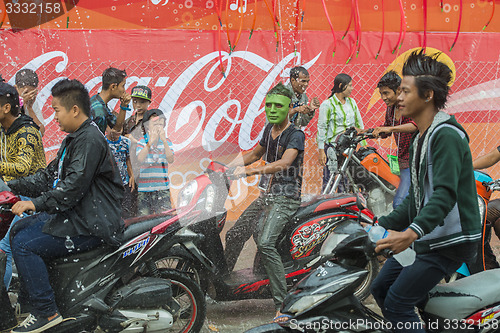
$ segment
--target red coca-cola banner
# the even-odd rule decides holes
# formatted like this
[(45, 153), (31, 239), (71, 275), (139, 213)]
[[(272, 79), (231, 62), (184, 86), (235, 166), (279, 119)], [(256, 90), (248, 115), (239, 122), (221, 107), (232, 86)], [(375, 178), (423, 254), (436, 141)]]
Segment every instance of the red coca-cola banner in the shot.
[[(179, 181), (175, 181), (175, 164), (172, 169), (172, 184), (178, 188), (189, 178), (201, 172), (206, 158), (234, 155), (242, 150), (249, 150), (257, 144), (264, 124), (263, 102), (266, 92), (278, 81), (287, 82), (289, 68), (301, 64), (310, 70), (311, 82), (307, 94), (324, 100), (329, 96), (334, 77), (343, 71), (353, 77), (354, 89), (353, 95), (361, 109), (366, 127), (382, 124), (385, 108), (376, 91), (376, 83), (388, 68), (400, 68), (406, 51), (422, 45), (422, 34), (412, 33), (406, 34), (404, 47), (393, 55), (390, 47), (376, 58), (381, 38), (379, 33), (365, 33), (360, 53), (346, 65), (354, 37), (338, 42), (336, 55), (332, 56), (331, 34), (327, 32), (302, 32), (300, 48), (280, 47), (277, 53), (273, 32), (254, 32), (250, 40), (247, 32), (242, 35), (239, 50), (232, 53), (217, 52), (217, 32), (146, 30), (111, 31), (107, 30), (31, 30), (18, 32), (0, 31), (3, 65), (0, 73), (12, 84), (15, 72), (24, 67), (35, 69), (40, 77), (39, 93), (36, 103), (40, 107), (46, 126), (44, 142), (48, 158), (52, 158), (64, 135), (55, 123), (50, 105), (50, 89), (59, 79), (66, 77), (79, 79), (86, 84), (92, 96), (100, 89), (102, 71), (109, 66), (125, 69), (128, 75), (127, 84), (128, 89), (137, 84), (147, 84), (153, 91), (152, 107), (158, 107), (167, 114), (167, 134), (173, 142), (181, 164), (189, 166), (190, 170), (179, 171)], [(500, 79), (498, 52), (493, 52), (500, 39), (497, 33), (470, 33), (461, 36), (461, 46), (447, 52), (454, 38), (453, 33), (427, 35), (427, 46), (446, 52), (448, 63), (456, 68), (456, 76), (450, 99), (448, 112), (453, 113), (466, 127), (471, 137), (471, 146), (475, 157), (498, 145), (495, 139), (500, 101)], [(307, 138), (305, 192), (318, 191), (320, 169), (316, 159), (315, 142), (317, 115), (305, 130)], [(388, 140), (370, 142), (387, 151), (395, 150), (395, 144)], [(396, 45), (398, 33), (385, 34), (384, 45)], [(114, 108), (117, 101), (111, 101), (110, 106)]]

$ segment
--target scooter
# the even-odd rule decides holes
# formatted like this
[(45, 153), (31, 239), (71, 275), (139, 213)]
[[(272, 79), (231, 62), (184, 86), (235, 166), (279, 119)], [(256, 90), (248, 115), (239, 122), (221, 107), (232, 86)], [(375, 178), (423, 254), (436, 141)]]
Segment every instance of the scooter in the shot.
[[(286, 322), (269, 324), (250, 329), (246, 333), (297, 332), (392, 332), (392, 324), (360, 302), (353, 292), (362, 279), (369, 273), (360, 267), (354, 267), (332, 259), (365, 256), (370, 259), (380, 254), (374, 252), (375, 244), (368, 239), (366, 231), (359, 225), (358, 221), (346, 220), (340, 224), (324, 243), (321, 252), (320, 266), (312, 271), (288, 293), (282, 305), (281, 312), (290, 316)], [(500, 277), (500, 268), (476, 274), (451, 283), (439, 284), (429, 292), (428, 299), (418, 310), (427, 330), (431, 332), (499, 332), (500, 327), (500, 286), (498, 282)], [(385, 249), (382, 254), (389, 257), (393, 254)]]
[(326, 152), (328, 159), (327, 167), (329, 168), (331, 176), (322, 193), (334, 194), (343, 186), (342, 192), (361, 193), (367, 198), (368, 209), (372, 211), (376, 216), (383, 216), (388, 214), (393, 210), (392, 203), (398, 186), (400, 181), (399, 176), (392, 173), (388, 163), (377, 151), (375, 147), (362, 147), (356, 150), (359, 143), (368, 138), (373, 138), (371, 131), (359, 135), (354, 127), (349, 129), (338, 135), (332, 147), (328, 148)]
[(483, 229), (482, 232), (482, 240), (480, 244), (477, 259), (475, 263), (469, 265), (464, 263), (450, 279), (451, 281), (466, 276), (489, 269), (489, 266), (498, 266), (494, 253), (490, 245), (492, 222), (488, 220), (488, 204), (493, 192), (500, 190), (500, 179), (494, 180), (486, 173), (479, 171), (474, 171), (478, 201), (479, 210)]
[[(220, 234), (225, 224), (227, 212), (224, 206), (232, 181), (232, 171), (219, 162), (210, 162), (205, 173), (199, 176), (185, 186), (180, 193), (178, 207), (192, 207), (203, 212), (201, 218), (190, 229), (205, 236), (204, 242), (199, 243), (198, 247), (208, 260), (202, 261), (192, 256), (180, 246), (172, 248), (164, 256), (163, 265), (186, 272), (199, 281), (202, 286), (214, 300), (221, 301), (259, 298), (271, 298), (269, 282), (257, 254), (254, 258), (254, 267), (233, 272), (228, 271)], [(360, 194), (334, 194), (332, 195), (320, 195), (302, 203), (296, 214), (287, 224), (277, 240), (277, 248), (285, 268), (287, 284), (290, 288), (306, 274), (317, 259), (323, 242), (343, 221), (354, 218), (367, 223), (372, 223), (374, 216), (366, 207), (366, 203)], [(363, 258), (351, 258), (351, 264), (366, 267), (370, 273), (355, 293), (362, 299), (369, 295), (369, 284), (378, 272), (379, 264), (377, 259), (367, 261)]]
[[(88, 252), (79, 253), (47, 262), (50, 279), (60, 313), (66, 320), (52, 328), (49, 332), (72, 332), (93, 331), (99, 328), (106, 332), (199, 332), (204, 322), (206, 311), (205, 297), (199, 285), (186, 274), (159, 266), (157, 260), (173, 246), (181, 244), (187, 249), (196, 250), (191, 244), (199, 240), (200, 236), (187, 229), (199, 213), (191, 208), (180, 212), (172, 210), (159, 214), (132, 219), (124, 233), (124, 242), (118, 248), (102, 245)], [(10, 208), (16, 200), (14, 195), (6, 190), (6, 183), (0, 183), (0, 216), (5, 217), (12, 214)], [(200, 254), (190, 252), (194, 257)]]

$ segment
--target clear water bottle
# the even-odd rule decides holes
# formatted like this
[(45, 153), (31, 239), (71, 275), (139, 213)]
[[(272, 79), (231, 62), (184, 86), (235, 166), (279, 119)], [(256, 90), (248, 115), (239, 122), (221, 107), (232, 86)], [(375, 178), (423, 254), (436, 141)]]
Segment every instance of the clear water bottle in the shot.
[[(412, 265), (414, 263), (416, 255), (415, 251), (409, 247), (401, 252), (392, 256), (404, 267)], [(386, 229), (377, 224), (373, 226), (369, 225), (364, 228), (368, 232), (368, 236), (371, 241), (375, 243), (379, 240), (387, 237), (388, 233)]]
[(366, 232), (367, 231), (369, 239), (373, 242), (375, 243), (379, 240), (384, 238), (387, 237), (388, 233), (386, 229), (377, 224), (373, 225), (374, 226), (368, 225), (365, 228)]

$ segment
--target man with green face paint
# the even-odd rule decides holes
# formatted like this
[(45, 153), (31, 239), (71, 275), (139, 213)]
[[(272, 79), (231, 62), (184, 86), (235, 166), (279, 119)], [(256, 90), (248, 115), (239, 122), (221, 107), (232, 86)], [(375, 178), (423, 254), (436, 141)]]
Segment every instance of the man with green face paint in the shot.
[[(241, 176), (261, 175), (259, 186), (261, 194), (243, 213), (226, 235), (226, 242), (225, 255), (229, 271), (232, 271), (245, 242), (253, 235), (260, 253), (264, 268), (269, 278), (271, 290), (278, 317), (281, 304), (286, 294), (285, 270), (279, 254), (275, 246), (276, 241), (285, 225), (300, 206), (300, 200), (302, 180), (302, 170), (305, 136), (303, 132), (292, 125), (288, 118), (288, 113), (291, 107), (291, 93), (283, 84), (279, 83), (268, 92), (265, 102), (266, 117), (269, 123), (265, 127), (261, 141), (250, 153), (243, 155), (242, 160), (230, 162), (229, 166), (238, 166), (233, 174)], [(255, 167), (245, 167), (262, 158), (266, 165)]]

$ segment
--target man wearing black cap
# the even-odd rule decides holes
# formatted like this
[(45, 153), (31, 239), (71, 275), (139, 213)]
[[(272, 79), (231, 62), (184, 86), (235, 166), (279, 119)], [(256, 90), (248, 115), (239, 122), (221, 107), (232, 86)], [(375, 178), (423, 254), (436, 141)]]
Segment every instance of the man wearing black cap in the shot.
[(165, 117), (162, 111), (158, 109), (152, 109), (145, 112), (143, 118), (143, 122), (146, 134), (138, 141), (136, 151), (138, 163), (140, 167), (138, 183), (138, 203), (140, 215), (147, 215), (157, 213), (171, 208), (168, 172), (168, 165), (174, 162), (174, 154), (172, 148), (172, 142), (167, 138), (164, 130), (166, 121)]
[[(21, 114), (20, 109), (19, 96), (15, 87), (0, 80), (0, 178), (6, 181), (33, 174), (38, 170), (46, 167), (46, 163), (42, 141), (38, 127), (31, 118), (25, 115)], [(9, 236), (11, 229), (20, 218), (16, 217), (11, 224), (4, 237), (0, 242), (0, 330), (2, 330), (13, 327), (17, 322), (10, 305), (6, 291), (10, 284), (12, 273), (12, 253)]]

